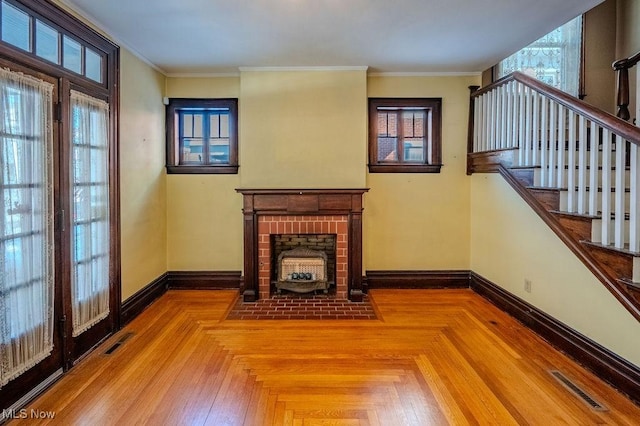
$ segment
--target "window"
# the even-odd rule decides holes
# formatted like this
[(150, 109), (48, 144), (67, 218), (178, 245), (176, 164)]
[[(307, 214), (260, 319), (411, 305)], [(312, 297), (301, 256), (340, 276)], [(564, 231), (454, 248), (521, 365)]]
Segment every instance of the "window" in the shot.
[(13, 5), (5, 0), (0, 0), (0, 24), (2, 28), (0, 32), (0, 39), (4, 42), (45, 60), (63, 67), (68, 70), (85, 77), (97, 83), (104, 83), (103, 71), (106, 54), (93, 50), (87, 43), (74, 39), (63, 30), (41, 20), (37, 14), (28, 12), (17, 5)]
[(168, 173), (236, 174), (238, 170), (237, 129), (238, 116), (237, 111), (237, 99), (170, 99), (167, 109), (167, 169)]
[(439, 173), (441, 166), (441, 98), (406, 98), (402, 99), (386, 98), (369, 98), (369, 171), (373, 173), (377, 172), (390, 173)]
[(498, 66), (498, 77), (503, 77), (515, 71), (520, 71), (543, 82), (566, 92), (574, 96), (578, 96), (580, 87), (581, 48), (582, 42), (582, 15), (578, 17), (549, 33), (533, 43), (500, 62)]

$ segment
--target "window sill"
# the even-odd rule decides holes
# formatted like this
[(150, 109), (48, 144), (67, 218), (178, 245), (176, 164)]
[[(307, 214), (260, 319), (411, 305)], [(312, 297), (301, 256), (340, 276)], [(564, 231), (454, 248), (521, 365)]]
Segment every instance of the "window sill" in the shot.
[(223, 166), (178, 166), (166, 165), (167, 174), (237, 174), (239, 166), (236, 165), (234, 166), (227, 165)]
[(368, 167), (370, 173), (440, 173), (441, 168), (443, 164), (430, 164), (428, 165), (420, 164), (369, 164)]

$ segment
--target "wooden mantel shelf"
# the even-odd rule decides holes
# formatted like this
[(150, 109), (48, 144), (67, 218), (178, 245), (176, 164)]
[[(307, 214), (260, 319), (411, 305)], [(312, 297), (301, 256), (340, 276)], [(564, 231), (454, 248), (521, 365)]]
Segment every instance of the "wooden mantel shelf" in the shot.
[(259, 264), (258, 259), (258, 216), (263, 215), (346, 215), (348, 219), (348, 292), (350, 301), (359, 302), (363, 299), (362, 286), (362, 196), (369, 188), (335, 189), (301, 188), (295, 189), (248, 189), (240, 188), (235, 190), (243, 195), (244, 235), (244, 278), (243, 301), (252, 302), (258, 299)]

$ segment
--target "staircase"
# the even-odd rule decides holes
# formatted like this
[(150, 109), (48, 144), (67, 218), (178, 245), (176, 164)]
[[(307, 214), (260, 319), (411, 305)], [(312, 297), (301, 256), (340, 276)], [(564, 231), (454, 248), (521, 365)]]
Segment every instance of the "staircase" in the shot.
[(474, 86), (471, 96), (467, 173), (499, 172), (562, 240), (635, 318), (640, 320), (640, 129), (528, 76), (517, 72), (479, 90)]

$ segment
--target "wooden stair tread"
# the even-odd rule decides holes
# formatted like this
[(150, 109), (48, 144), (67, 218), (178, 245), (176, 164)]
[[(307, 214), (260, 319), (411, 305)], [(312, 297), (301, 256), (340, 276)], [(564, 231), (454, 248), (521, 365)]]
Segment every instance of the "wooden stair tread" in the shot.
[(628, 286), (640, 291), (640, 282), (635, 282), (629, 279), (624, 278), (617, 280), (621, 283)]
[(640, 252), (635, 252), (628, 249), (628, 244), (625, 244), (625, 248), (617, 248), (611, 245), (605, 245), (587, 240), (583, 240), (581, 243), (609, 251), (618, 253), (629, 256), (636, 257), (640, 257)]

